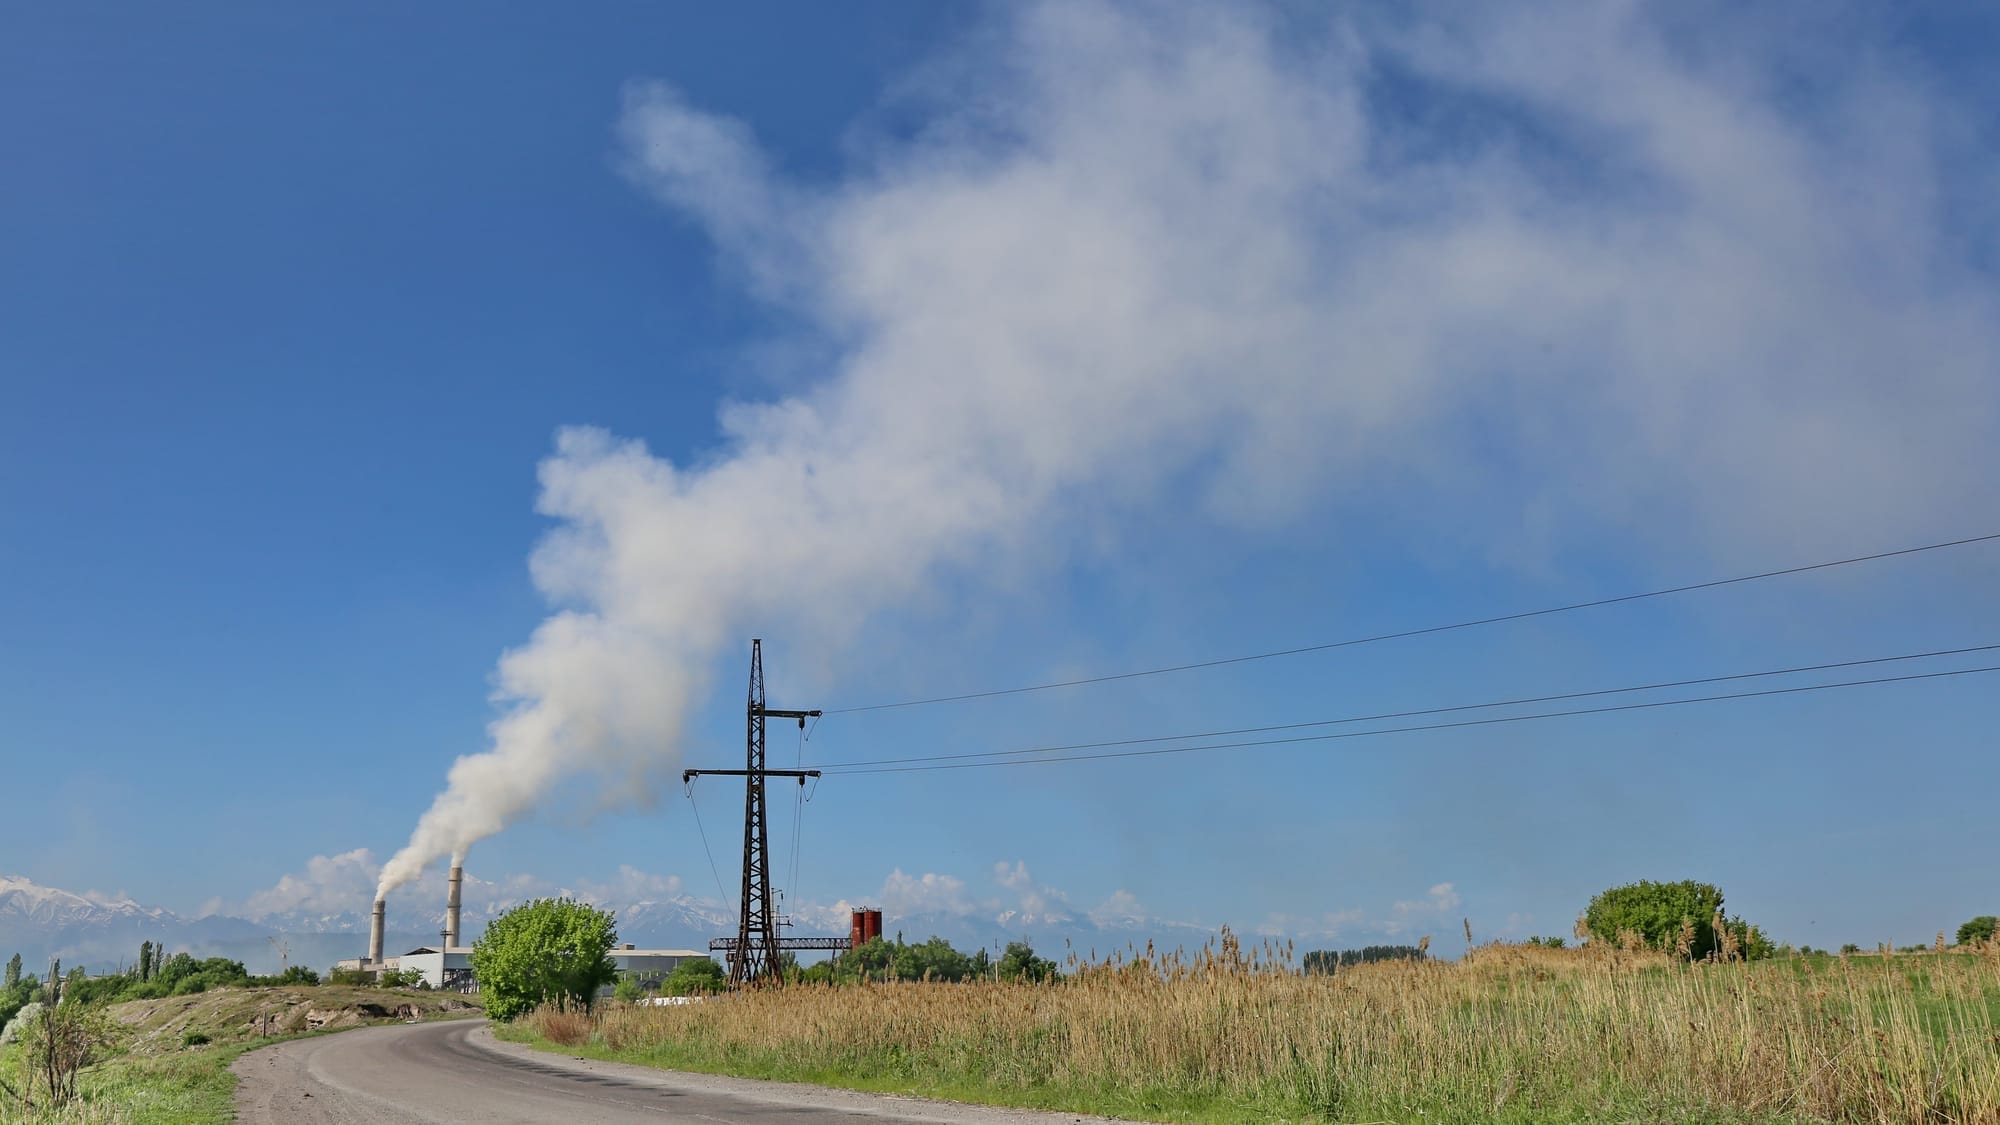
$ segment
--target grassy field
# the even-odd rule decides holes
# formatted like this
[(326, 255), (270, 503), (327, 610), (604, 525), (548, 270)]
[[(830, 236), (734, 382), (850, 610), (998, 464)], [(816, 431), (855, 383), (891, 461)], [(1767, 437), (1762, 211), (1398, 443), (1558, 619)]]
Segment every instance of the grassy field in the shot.
[[(79, 1102), (60, 1112), (30, 1113), (0, 1097), (0, 1123), (115, 1123), (137, 1125), (194, 1125), (230, 1122), (236, 1080), (227, 1067), (243, 1052), (282, 1039), (407, 1018), (448, 1018), (477, 1012), (476, 1004), (453, 994), (325, 986), (310, 988), (218, 989), (188, 996), (117, 1004), (110, 1009), (124, 1033), (119, 1054), (82, 1072)], [(15, 1048), (0, 1049), (0, 1074), (18, 1087)]]
[(1165, 1121), (2000, 1122), (2000, 951), (1686, 965), (1652, 953), (1485, 946), (1458, 963), (1383, 963), (1310, 978), (1292, 971), (1282, 950), (1247, 954), (1228, 944), (1191, 959), (1136, 957), (1085, 969), (1054, 985), (986, 983), (798, 987), (671, 1008), (612, 1007), (592, 1017), (543, 1011), (504, 1033), (576, 1053), (667, 1067)]

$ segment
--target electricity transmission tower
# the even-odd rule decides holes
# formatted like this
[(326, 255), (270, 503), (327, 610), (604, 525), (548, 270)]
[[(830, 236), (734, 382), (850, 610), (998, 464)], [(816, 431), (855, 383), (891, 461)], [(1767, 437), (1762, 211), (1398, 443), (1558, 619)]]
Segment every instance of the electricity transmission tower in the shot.
[(733, 988), (748, 984), (774, 984), (782, 981), (777, 917), (770, 885), (765, 778), (772, 776), (797, 778), (800, 785), (820, 775), (820, 770), (766, 770), (765, 725), (768, 718), (796, 719), (803, 730), (806, 719), (819, 717), (822, 711), (770, 709), (766, 705), (760, 638), (753, 641), (748, 698), (746, 768), (742, 770), (684, 770), (684, 783), (700, 775), (743, 776), (746, 780), (746, 795), (741, 906), (737, 938), (722, 948), (734, 950), (730, 962), (730, 982)]

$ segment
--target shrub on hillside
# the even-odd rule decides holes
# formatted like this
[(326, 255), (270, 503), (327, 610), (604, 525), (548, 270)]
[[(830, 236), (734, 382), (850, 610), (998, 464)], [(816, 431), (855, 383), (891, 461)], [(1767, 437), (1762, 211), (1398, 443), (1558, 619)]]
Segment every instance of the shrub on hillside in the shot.
[(320, 984), (320, 975), (314, 970), (304, 965), (290, 965), (281, 974), (252, 977), (246, 982), (253, 987), (278, 987), (295, 986), (312, 987)]
[(1595, 937), (1615, 936), (1617, 944), (1630, 949), (1650, 949), (1690, 959), (1759, 960), (1773, 956), (1778, 948), (1761, 929), (1740, 918), (1728, 919), (1722, 911), (1723, 894), (1712, 885), (1693, 882), (1660, 884), (1643, 882), (1608, 890), (1593, 899), (1584, 919), (1587, 931)]

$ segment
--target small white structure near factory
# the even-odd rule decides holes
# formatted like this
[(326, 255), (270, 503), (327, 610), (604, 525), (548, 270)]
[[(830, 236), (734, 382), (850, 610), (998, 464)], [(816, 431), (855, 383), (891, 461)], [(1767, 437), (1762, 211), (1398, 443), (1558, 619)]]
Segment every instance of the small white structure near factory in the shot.
[(446, 947), (422, 947), (408, 952), (396, 959), (398, 969), (418, 972), (426, 986), (435, 989), (450, 989), (456, 991), (471, 991), (473, 987), (473, 972), (470, 959), (472, 951), (471, 947), (450, 946)]

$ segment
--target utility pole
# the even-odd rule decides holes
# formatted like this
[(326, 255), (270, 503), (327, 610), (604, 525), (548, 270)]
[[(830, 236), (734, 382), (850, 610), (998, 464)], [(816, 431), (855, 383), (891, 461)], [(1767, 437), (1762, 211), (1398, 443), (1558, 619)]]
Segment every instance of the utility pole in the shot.
[(746, 769), (742, 770), (684, 770), (684, 783), (700, 775), (743, 776), (747, 780), (740, 918), (730, 965), (731, 987), (781, 983), (782, 977), (777, 921), (770, 885), (765, 782), (769, 776), (794, 777), (802, 787), (807, 777), (820, 777), (819, 770), (766, 770), (765, 725), (768, 718), (796, 719), (803, 730), (806, 719), (819, 717), (822, 711), (770, 709), (766, 705), (760, 638), (753, 641), (747, 709)]

